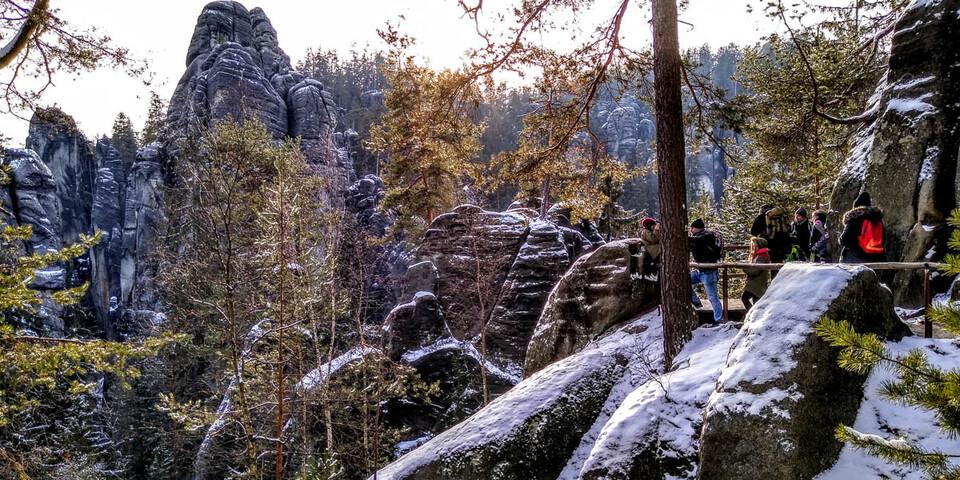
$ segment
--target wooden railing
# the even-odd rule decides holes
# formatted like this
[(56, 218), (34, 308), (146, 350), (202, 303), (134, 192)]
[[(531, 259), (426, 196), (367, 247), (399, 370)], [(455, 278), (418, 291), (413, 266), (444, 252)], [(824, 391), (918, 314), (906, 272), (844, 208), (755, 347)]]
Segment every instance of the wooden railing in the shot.
[[(932, 299), (932, 294), (930, 286), (930, 273), (941, 268), (946, 264), (931, 262), (882, 262), (878, 263), (871, 263), (849, 264), (863, 266), (876, 270), (914, 271), (923, 270), (924, 323), (924, 336), (931, 339), (933, 334), (932, 323), (929, 315)], [(692, 262), (689, 267), (701, 270), (720, 270), (721, 274), (723, 315), (724, 322), (729, 319), (729, 307), (728, 303), (729, 291), (729, 269), (743, 270), (747, 269), (758, 270), (780, 270), (786, 263), (760, 263), (756, 264), (743, 262), (700, 263)]]

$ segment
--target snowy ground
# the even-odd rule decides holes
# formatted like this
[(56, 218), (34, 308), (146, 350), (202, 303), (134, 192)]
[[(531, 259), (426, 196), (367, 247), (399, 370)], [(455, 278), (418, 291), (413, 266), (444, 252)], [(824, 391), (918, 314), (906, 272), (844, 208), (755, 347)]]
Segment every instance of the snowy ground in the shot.
[[(880, 397), (879, 390), (882, 383), (892, 378), (892, 372), (886, 369), (876, 369), (871, 374), (866, 385), (864, 399), (853, 427), (860, 432), (880, 435), (885, 437), (900, 436), (916, 441), (921, 446), (928, 449), (938, 449), (949, 454), (960, 454), (960, 438), (951, 438), (940, 430), (932, 412), (909, 406), (898, 405)], [(921, 473), (910, 469), (893, 465), (859, 450), (845, 445), (838, 461), (832, 469), (816, 478), (823, 480), (843, 480), (865, 478), (882, 478), (912, 480), (919, 480), (925, 477)], [(960, 345), (955, 340), (908, 337), (899, 342), (891, 342), (887, 345), (893, 354), (904, 354), (913, 349), (923, 349), (931, 363), (942, 368), (960, 368)]]

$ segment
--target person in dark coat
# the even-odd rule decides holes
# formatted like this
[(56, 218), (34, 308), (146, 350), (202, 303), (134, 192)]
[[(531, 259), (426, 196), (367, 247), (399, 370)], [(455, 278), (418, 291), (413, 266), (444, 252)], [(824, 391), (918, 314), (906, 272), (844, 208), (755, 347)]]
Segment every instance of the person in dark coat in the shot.
[(773, 205), (768, 204), (761, 207), (758, 214), (754, 219), (750, 229), (750, 234), (753, 236), (765, 237), (767, 229), (766, 218), (766, 213), (774, 208)]
[(767, 240), (769, 250), (772, 263), (783, 263), (792, 250), (792, 240), (789, 220), (785, 209), (778, 207), (774, 207), (766, 212), (765, 219), (766, 225), (766, 229), (765, 233), (759, 236)]
[(863, 192), (858, 195), (851, 210), (845, 213), (843, 220), (843, 229), (840, 236), (841, 254), (841, 262), (846, 263), (857, 263), (882, 262), (886, 260), (883, 215), (882, 209), (872, 205), (870, 196), (868, 192)]
[(813, 261), (819, 263), (829, 262), (829, 247), (828, 243), (830, 238), (829, 231), (827, 227), (827, 213), (822, 210), (816, 210), (813, 215), (813, 227), (811, 233), (811, 249), (813, 256)]
[[(722, 250), (716, 234), (712, 231), (707, 229), (702, 219), (697, 219), (691, 224), (688, 234), (690, 250), (695, 262), (705, 264), (711, 264), (719, 262), (722, 256)], [(701, 282), (713, 309), (714, 324), (720, 323), (723, 318), (723, 307), (718, 295), (718, 269), (695, 269), (690, 272), (692, 286)], [(692, 294), (692, 303), (699, 308), (701, 302), (695, 291)]]
[(808, 218), (806, 209), (802, 208), (796, 209), (794, 220), (791, 225), (791, 236), (794, 244), (799, 252), (799, 261), (810, 261), (811, 249), (812, 228)]

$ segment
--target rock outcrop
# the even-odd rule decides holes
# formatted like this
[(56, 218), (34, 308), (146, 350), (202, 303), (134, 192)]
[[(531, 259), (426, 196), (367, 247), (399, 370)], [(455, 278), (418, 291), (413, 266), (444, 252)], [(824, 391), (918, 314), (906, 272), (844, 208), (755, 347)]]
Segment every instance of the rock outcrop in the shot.
[(346, 148), (339, 148), (335, 141), (336, 108), (329, 93), (319, 81), (308, 78), (291, 67), (290, 59), (279, 46), (277, 34), (263, 10), (259, 8), (248, 10), (238, 1), (215, 1), (206, 5), (198, 18), (186, 57), (186, 70), (178, 84), (169, 105), (167, 121), (171, 129), (169, 150), (175, 158), (180, 150), (178, 141), (202, 133), (218, 122), (229, 118), (234, 120), (257, 118), (276, 139), (299, 138), (304, 155), (320, 174), (330, 182), (328, 201), (333, 204), (341, 202), (340, 192), (348, 188), (352, 182), (353, 170)]
[(883, 338), (899, 339), (904, 333), (905, 327), (894, 312), (892, 293), (881, 284), (873, 271), (863, 267), (827, 266), (795, 266), (790, 264), (780, 272), (765, 295), (750, 311), (743, 327), (731, 348), (717, 386), (706, 407), (701, 442), (699, 475), (703, 478), (728, 479), (813, 478), (836, 462), (842, 445), (834, 436), (836, 425), (853, 423), (863, 394), (864, 376), (851, 373), (838, 367), (838, 350), (815, 334), (814, 325), (823, 317), (850, 322), (858, 332), (876, 334)]
[[(892, 39), (888, 70), (872, 99), (869, 109), (877, 118), (861, 131), (836, 183), (830, 207), (840, 212), (848, 210), (859, 191), (870, 191), (875, 204), (885, 210), (887, 258), (892, 261), (938, 261), (946, 254), (947, 216), (957, 204), (958, 170), (960, 87), (953, 79), (960, 75), (960, 45), (956, 34), (960, 27), (960, 18), (955, 14), (960, 5), (956, 0), (931, 1), (916, 0), (896, 23)], [(899, 273), (892, 287), (898, 304), (922, 304), (921, 283), (915, 273)]]
[(520, 378), (527, 345), (551, 290), (577, 257), (596, 248), (603, 242), (590, 224), (571, 226), (562, 209), (552, 209), (547, 218), (537, 218), (536, 212), (519, 207), (502, 212), (491, 212), (472, 205), (463, 205), (450, 212), (437, 217), (428, 229), (422, 242), (415, 250), (405, 278), (401, 302), (407, 302), (419, 291), (426, 290), (436, 295), (442, 307), (442, 314), (453, 338), (479, 345), (482, 333), (487, 358), (514, 377)]
[(612, 392), (628, 373), (630, 364), (639, 359), (636, 346), (656, 335), (659, 318), (655, 315), (635, 322), (527, 379), (460, 424), (436, 436), (417, 449), (379, 471), (374, 478), (383, 480), (443, 478), (497, 480), (523, 478), (552, 480), (557, 478), (567, 461), (596, 421)]
[[(26, 149), (11, 149), (6, 152), (5, 161), (11, 168), (11, 183), (4, 193), (4, 202), (12, 211), (11, 225), (30, 225), (34, 235), (25, 245), (24, 253), (56, 251), (79, 240), (81, 234), (91, 235), (101, 231), (101, 241), (86, 254), (73, 261), (39, 270), (34, 283), (39, 289), (53, 291), (90, 282), (87, 299), (79, 307), (76, 324), (71, 326), (98, 331), (108, 338), (131, 331), (135, 324), (120, 324), (125, 311), (146, 313), (154, 319), (158, 299), (145, 288), (131, 295), (134, 284), (151, 284), (150, 264), (147, 260), (155, 230), (162, 220), (161, 188), (164, 182), (161, 166), (162, 148), (159, 144), (151, 144), (141, 149), (132, 168), (105, 137), (92, 144), (78, 131), (72, 118), (59, 110), (51, 108), (37, 111), (31, 121)], [(40, 313), (42, 323), (53, 334), (62, 333), (68, 319), (62, 318), (63, 310), (52, 302), (46, 302)]]
[(659, 305), (658, 283), (642, 279), (639, 270), (639, 256), (641, 248), (639, 240), (623, 240), (609, 243), (577, 260), (552, 291), (526, 350), (524, 373), (528, 376), (548, 365), (575, 352), (610, 328)]

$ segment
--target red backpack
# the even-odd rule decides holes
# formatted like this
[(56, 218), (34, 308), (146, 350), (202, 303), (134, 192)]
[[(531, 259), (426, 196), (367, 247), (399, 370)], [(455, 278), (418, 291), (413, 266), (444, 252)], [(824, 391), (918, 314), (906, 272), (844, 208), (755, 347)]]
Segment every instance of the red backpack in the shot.
[(883, 238), (883, 225), (881, 221), (875, 220), (864, 219), (858, 239), (859, 245), (863, 252), (870, 254), (880, 254), (884, 253)]

